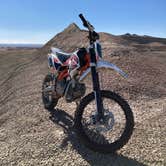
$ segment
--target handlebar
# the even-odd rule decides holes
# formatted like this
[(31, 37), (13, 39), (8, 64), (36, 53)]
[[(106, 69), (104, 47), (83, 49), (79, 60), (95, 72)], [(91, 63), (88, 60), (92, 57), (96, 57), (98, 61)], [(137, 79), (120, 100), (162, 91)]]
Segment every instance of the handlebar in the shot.
[(82, 20), (83, 24), (86, 28), (88, 28), (89, 31), (93, 32), (94, 31), (94, 27), (87, 21), (83, 15), (84, 14), (79, 14), (80, 19)]
[(84, 14), (79, 14), (79, 16), (82, 21), (84, 26), (88, 28), (88, 25), (86, 20), (83, 15)]
[(94, 31), (94, 27), (88, 22), (90, 21), (88, 21), (84, 18), (83, 14), (79, 14), (80, 19), (82, 20), (83, 24), (87, 29), (88, 27), (89, 32), (89, 36), (90, 44), (91, 44), (95, 41), (99, 39), (99, 34)]

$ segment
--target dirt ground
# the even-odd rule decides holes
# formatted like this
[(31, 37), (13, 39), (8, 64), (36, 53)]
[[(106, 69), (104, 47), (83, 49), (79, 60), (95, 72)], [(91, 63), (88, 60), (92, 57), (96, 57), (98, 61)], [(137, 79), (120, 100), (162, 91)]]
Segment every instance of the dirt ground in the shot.
[(1, 49), (0, 52), (0, 136), (0, 165), (62, 165), (88, 165), (131, 166), (139, 166), (144, 165), (155, 166), (159, 165), (162, 166), (166, 165), (166, 127), (165, 123), (166, 115), (166, 51), (155, 51), (133, 54), (129, 56), (114, 56), (107, 59), (128, 72), (129, 76), (127, 80), (120, 77), (114, 73), (106, 72), (110, 79), (106, 79), (106, 88), (110, 89), (119, 93), (128, 101), (133, 111), (135, 119), (135, 125), (133, 135), (127, 144), (115, 154), (107, 154), (107, 155), (96, 153), (84, 147), (78, 139), (72, 128), (73, 120), (73, 115), (76, 107), (75, 103), (66, 104), (63, 100), (60, 100), (58, 105), (53, 112), (49, 112), (44, 109), (41, 99), (41, 89), (42, 81), (47, 72), (47, 61), (46, 56), (40, 55), (38, 50), (34, 49)]

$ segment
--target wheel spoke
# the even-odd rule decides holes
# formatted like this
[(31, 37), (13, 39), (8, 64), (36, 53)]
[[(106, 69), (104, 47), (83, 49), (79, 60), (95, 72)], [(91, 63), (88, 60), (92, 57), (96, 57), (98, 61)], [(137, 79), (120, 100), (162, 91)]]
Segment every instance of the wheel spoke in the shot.
[[(104, 109), (104, 117), (103, 122), (98, 122), (95, 124), (93, 124), (93, 119), (96, 113), (96, 107), (95, 100), (94, 100), (87, 105), (84, 110), (84, 112), (82, 118), (82, 124), (84, 128), (85, 132), (87, 132), (87, 128), (88, 129), (88, 133), (86, 133), (94, 142), (101, 143), (101, 144), (106, 143), (110, 143), (114, 142), (119, 139), (123, 132), (126, 124), (126, 121), (124, 113), (121, 107), (114, 101), (108, 98), (104, 97), (102, 97)], [(90, 133), (90, 137), (89, 135)]]
[(53, 109), (56, 105), (58, 101), (59, 97), (58, 99), (57, 95), (55, 95), (53, 85), (54, 87), (53, 78), (51, 75), (46, 75), (46, 76), (43, 82), (42, 89), (42, 97), (44, 105), (46, 109)]
[(96, 119), (97, 114), (96, 113), (96, 108), (95, 97), (93, 92), (84, 97), (81, 101), (80, 104), (77, 109), (75, 120), (75, 124), (76, 130), (80, 140), (82, 140), (85, 144), (86, 145), (93, 150), (106, 153), (114, 152), (122, 147), (126, 144), (130, 137), (132, 133), (134, 125), (134, 121), (133, 114), (127, 102), (117, 94), (113, 92), (105, 90), (102, 90), (101, 93), (102, 98), (104, 107), (104, 114), (102, 120), (98, 121)]

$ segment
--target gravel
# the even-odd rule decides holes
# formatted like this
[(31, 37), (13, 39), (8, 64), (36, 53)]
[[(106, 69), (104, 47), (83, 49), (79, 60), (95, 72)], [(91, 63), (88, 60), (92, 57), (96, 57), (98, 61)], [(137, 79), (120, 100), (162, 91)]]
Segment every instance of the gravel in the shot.
[[(4, 166), (7, 165), (52, 165), (94, 165), (99, 166), (103, 165), (124, 166), (137, 166), (145, 165), (154, 166), (158, 165), (162, 166), (166, 165), (166, 129), (165, 125), (166, 113), (166, 94), (162, 93), (162, 96), (147, 96), (150, 94), (142, 93), (135, 94), (132, 87), (122, 88), (130, 82), (121, 83), (121, 91), (118, 86), (113, 88), (113, 90), (118, 90), (129, 102), (134, 113), (135, 119), (135, 126), (133, 135), (127, 144), (115, 154), (109, 154), (105, 155), (94, 152), (86, 148), (78, 139), (72, 127), (73, 123), (73, 117), (76, 107), (75, 103), (66, 104), (62, 98), (55, 110), (51, 112), (46, 111), (43, 106), (41, 99), (41, 87), (42, 81), (47, 71), (47, 63), (45, 57), (40, 56), (37, 51), (21, 52), (6, 54), (17, 58), (20, 54), (24, 54), (24, 59), (17, 64), (16, 62), (15, 70), (10, 70), (5, 73), (3, 78), (1, 78), (0, 105), (0, 165)], [(139, 62), (139, 58), (134, 60), (133, 58), (126, 57), (126, 63), (131, 63), (130, 68)], [(161, 88), (163, 79), (161, 75), (161, 79), (157, 78), (160, 83)], [(0, 67), (2, 73), (8, 69)], [(117, 57), (112, 59), (115, 62), (117, 62)], [(129, 79), (131, 83), (134, 76)], [(2, 63), (7, 63), (5, 59)], [(137, 70), (135, 74), (139, 74)], [(156, 75), (156, 77), (160, 77), (160, 75)], [(149, 85), (153, 85), (152, 81)], [(132, 86), (136, 86), (134, 82)], [(131, 99), (132, 94), (134, 97)], [(156, 90), (156, 95), (158, 94)]]

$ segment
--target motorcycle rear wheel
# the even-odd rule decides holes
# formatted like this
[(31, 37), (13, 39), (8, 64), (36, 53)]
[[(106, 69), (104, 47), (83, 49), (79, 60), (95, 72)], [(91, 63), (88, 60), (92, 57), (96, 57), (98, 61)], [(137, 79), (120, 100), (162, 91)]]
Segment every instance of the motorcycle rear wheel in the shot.
[[(118, 108), (122, 111), (121, 112), (115, 111), (115, 115), (109, 111), (108, 110), (106, 111), (110, 113), (106, 113), (105, 117), (107, 117), (109, 125), (110, 125), (110, 130), (112, 131), (108, 134), (108, 133), (105, 135), (104, 131), (101, 130), (101, 133), (98, 132), (100, 126), (92, 123), (87, 120), (91, 120), (88, 116), (90, 115), (84, 117), (84, 114), (88, 114), (88, 111), (92, 117), (94, 118), (94, 113), (92, 116), (90, 109), (94, 109), (89, 105), (94, 102), (94, 106), (95, 104), (95, 97), (93, 92), (84, 97), (81, 101), (77, 108), (75, 116), (75, 126), (76, 132), (80, 140), (89, 148), (94, 151), (100, 152), (103, 153), (113, 153), (124, 146), (127, 143), (131, 136), (133, 131), (134, 125), (134, 119), (133, 114), (129, 105), (128, 104), (122, 97), (115, 93), (110, 91), (104, 90), (102, 90), (101, 93), (102, 98), (104, 107), (105, 107), (104, 102), (106, 98), (108, 104), (112, 102), (114, 102), (115, 106), (112, 104), (109, 110), (112, 109)], [(122, 120), (126, 121), (125, 122), (122, 126), (124, 127), (123, 131), (116, 140), (110, 142), (111, 138), (113, 140), (114, 135), (110, 138), (109, 139), (104, 136), (108, 136), (109, 136), (111, 132), (115, 132), (119, 127)], [(122, 119), (120, 114), (118, 116), (118, 113), (122, 114), (124, 118)], [(117, 119), (115, 119), (111, 117), (116, 117), (117, 115)], [(105, 124), (103, 122), (101, 129)], [(110, 123), (109, 118), (110, 116), (111, 121)], [(116, 122), (115, 126), (112, 125)], [(109, 128), (107, 123), (107, 129)], [(91, 127), (89, 127), (90, 125), (91, 123)]]
[(53, 79), (51, 75), (52, 74), (47, 74), (44, 79), (43, 81), (42, 88), (42, 99), (45, 109), (50, 110), (55, 109), (53, 108), (57, 105), (59, 98), (56, 98), (54, 97), (52, 92), (47, 92), (47, 93), (44, 91), (46, 87), (47, 88), (49, 85), (50, 87), (53, 81)]

